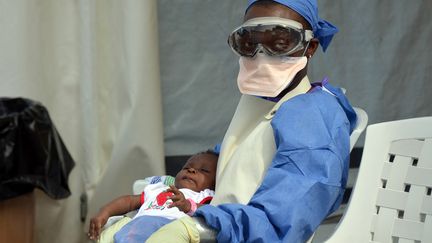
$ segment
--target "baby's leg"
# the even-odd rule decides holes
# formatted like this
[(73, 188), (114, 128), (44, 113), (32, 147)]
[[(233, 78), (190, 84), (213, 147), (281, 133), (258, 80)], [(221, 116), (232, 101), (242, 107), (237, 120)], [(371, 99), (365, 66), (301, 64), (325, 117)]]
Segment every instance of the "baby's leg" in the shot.
[(102, 231), (101, 235), (98, 241), (100, 243), (113, 243), (114, 241), (114, 234), (119, 231), (122, 227), (130, 221), (131, 221), (131, 218), (127, 217), (124, 217), (112, 225)]
[(114, 242), (117, 243), (143, 242), (145, 242), (150, 235), (151, 235), (161, 227), (173, 220), (162, 217), (156, 216), (141, 216), (136, 218), (135, 218), (130, 222), (120, 229), (114, 236)]
[(185, 216), (170, 223), (162, 227), (157, 231), (153, 234), (151, 236), (146, 242), (147, 243), (174, 242), (181, 243), (199, 243), (200, 239), (199, 232), (195, 222), (191, 217)]

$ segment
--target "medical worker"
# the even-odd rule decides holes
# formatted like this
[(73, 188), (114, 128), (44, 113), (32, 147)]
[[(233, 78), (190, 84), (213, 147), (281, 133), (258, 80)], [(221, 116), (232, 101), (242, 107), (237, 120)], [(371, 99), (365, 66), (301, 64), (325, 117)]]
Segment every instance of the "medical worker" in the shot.
[[(209, 227), (217, 233), (217, 242), (306, 242), (322, 221), (340, 206), (347, 179), (349, 158), (349, 138), (356, 121), (355, 112), (339, 88), (331, 87), (326, 78), (318, 83), (311, 84), (306, 74), (309, 62), (320, 44), (324, 52), (328, 47), (334, 34), (338, 31), (336, 27), (318, 16), (317, 0), (249, 0), (242, 25), (238, 27), (229, 35), (228, 44), (239, 57), (239, 72), (237, 82), (240, 92), (243, 93), (233, 118), (223, 140), (217, 169), (216, 192), (211, 205), (203, 206), (196, 211), (194, 217), (205, 221)], [(188, 217), (173, 222), (161, 228), (146, 242), (200, 242), (200, 232), (196, 225), (196, 221)]]

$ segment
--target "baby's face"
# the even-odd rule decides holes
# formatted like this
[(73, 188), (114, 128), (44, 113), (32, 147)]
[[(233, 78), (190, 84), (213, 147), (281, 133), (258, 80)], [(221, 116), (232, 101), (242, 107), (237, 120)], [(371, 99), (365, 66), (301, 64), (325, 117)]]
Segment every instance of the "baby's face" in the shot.
[(206, 153), (204, 154), (199, 154), (195, 155), (188, 159), (188, 160), (180, 172), (176, 175), (175, 182), (175, 186), (180, 189), (181, 188), (187, 188), (197, 192), (203, 191), (205, 189), (210, 189), (214, 190), (216, 173), (217, 158), (215, 155)]

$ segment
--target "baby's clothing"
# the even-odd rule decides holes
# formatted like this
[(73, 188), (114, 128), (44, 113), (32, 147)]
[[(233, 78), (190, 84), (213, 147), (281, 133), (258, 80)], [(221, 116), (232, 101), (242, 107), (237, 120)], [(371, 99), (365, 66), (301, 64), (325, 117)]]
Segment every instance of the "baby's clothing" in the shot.
[[(167, 207), (173, 202), (167, 198), (175, 194), (165, 191), (170, 188), (162, 183), (148, 185), (141, 194), (141, 201), (142, 205), (139, 210), (134, 219), (144, 215), (151, 216), (159, 216), (164, 217), (170, 219), (175, 219), (188, 215), (181, 211), (176, 207), (169, 208)], [(182, 188), (184, 189), (179, 189), (184, 195), (186, 199), (191, 199), (198, 204), (204, 204), (210, 202), (214, 195), (214, 190), (206, 189), (200, 192), (196, 192), (186, 188)]]
[(133, 243), (144, 242), (155, 232), (160, 228), (166, 224), (170, 223), (172, 220), (163, 217), (157, 216), (142, 216), (135, 219), (131, 220), (126, 224), (119, 229), (117, 233), (114, 234), (114, 243)]
[[(154, 232), (164, 225), (172, 221), (172, 220), (187, 216), (187, 214), (181, 211), (176, 207), (169, 208), (168, 206), (173, 202), (167, 198), (173, 195), (173, 193), (165, 191), (170, 187), (160, 181), (159, 183), (147, 185), (141, 195), (141, 206), (138, 212), (133, 219), (121, 228), (114, 236), (114, 243), (122, 243), (143, 242)], [(198, 204), (205, 204), (210, 202), (214, 195), (214, 191), (209, 189), (200, 192), (196, 192), (189, 189), (183, 188), (184, 189), (179, 189), (184, 195), (186, 199), (191, 199)]]

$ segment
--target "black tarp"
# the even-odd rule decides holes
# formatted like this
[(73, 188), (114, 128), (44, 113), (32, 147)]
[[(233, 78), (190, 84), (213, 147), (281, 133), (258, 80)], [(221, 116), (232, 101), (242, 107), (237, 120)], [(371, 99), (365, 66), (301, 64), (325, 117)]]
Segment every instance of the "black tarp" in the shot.
[(29, 99), (21, 98), (0, 98), (0, 200), (11, 198), (30, 192), (36, 187), (41, 189), (49, 196), (54, 199), (60, 199), (68, 197), (71, 193), (68, 184), (68, 176), (75, 164), (53, 123), (46, 108), (40, 103)]

